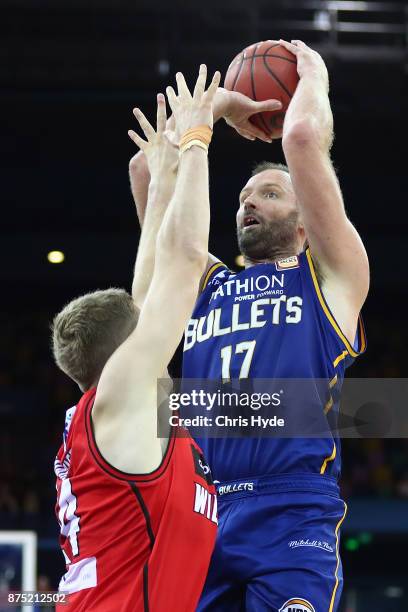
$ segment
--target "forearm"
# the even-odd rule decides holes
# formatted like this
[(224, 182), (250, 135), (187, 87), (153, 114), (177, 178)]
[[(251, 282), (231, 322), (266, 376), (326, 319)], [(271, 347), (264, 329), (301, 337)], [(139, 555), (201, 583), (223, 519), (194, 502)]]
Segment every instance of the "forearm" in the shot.
[(141, 308), (148, 290), (154, 270), (156, 239), (168, 204), (174, 192), (175, 178), (170, 172), (167, 176), (162, 176), (152, 180), (149, 185), (147, 198), (148, 202), (135, 265), (134, 276), (132, 286), (132, 292), (133, 298), (137, 306)]
[(157, 252), (168, 258), (171, 256), (174, 266), (174, 259), (185, 260), (195, 266), (205, 266), (207, 260), (210, 214), (209, 202), (208, 163), (207, 153), (199, 147), (193, 146), (181, 155), (176, 185), (173, 197), (167, 209), (159, 234), (157, 244)]
[(150, 174), (147, 163), (146, 157), (143, 151), (139, 151), (131, 160), (129, 164), (129, 175), (131, 191), (136, 207), (137, 215), (141, 227), (143, 225), (146, 209), (150, 179)]
[(302, 77), (299, 82), (296, 90), (287, 110), (284, 122), (282, 143), (284, 150), (286, 145), (296, 143), (304, 145), (307, 141), (312, 140), (317, 141), (322, 148), (329, 150), (332, 142), (333, 134), (333, 118), (328, 95), (328, 84), (326, 80), (320, 76), (309, 74)]

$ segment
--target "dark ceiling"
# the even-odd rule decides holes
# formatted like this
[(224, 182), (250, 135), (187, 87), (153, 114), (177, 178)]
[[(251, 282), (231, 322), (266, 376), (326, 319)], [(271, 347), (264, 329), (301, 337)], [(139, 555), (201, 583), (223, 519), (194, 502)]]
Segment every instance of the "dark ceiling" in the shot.
[[(1, 188), (2, 208), (0, 253), (2, 283), (11, 299), (27, 295), (40, 301), (59, 300), (83, 290), (110, 284), (129, 284), (139, 234), (128, 186), (127, 163), (135, 148), (127, 138), (127, 129), (136, 126), (130, 109), (139, 104), (152, 117), (155, 94), (172, 81), (178, 69), (191, 81), (201, 61), (225, 73), (231, 59), (246, 45), (266, 38), (301, 38), (321, 53), (329, 66), (336, 137), (333, 152), (349, 214), (364, 238), (371, 259), (374, 295), (384, 302), (386, 292), (406, 291), (401, 269), (406, 256), (404, 246), (408, 227), (406, 212), (407, 10), (403, 3), (240, 0), (202, 3), (117, 1), (41, 0), (3, 0), (0, 24), (1, 100)], [(231, 264), (236, 254), (234, 220), (237, 195), (254, 161), (264, 159), (283, 160), (280, 144), (247, 143), (223, 124), (218, 127), (211, 153), (212, 227), (212, 250)], [(46, 253), (55, 247), (66, 251), (66, 263), (52, 267), (46, 260)]]

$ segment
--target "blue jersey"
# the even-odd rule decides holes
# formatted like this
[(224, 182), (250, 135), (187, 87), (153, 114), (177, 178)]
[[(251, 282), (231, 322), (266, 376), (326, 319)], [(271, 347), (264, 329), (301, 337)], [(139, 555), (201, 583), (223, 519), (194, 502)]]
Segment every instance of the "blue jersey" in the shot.
[[(184, 347), (183, 378), (226, 379), (248, 378), (253, 379), (325, 379), (329, 395), (316, 394), (312, 401), (319, 402), (322, 418), (335, 418), (338, 410), (338, 397), (346, 368), (365, 348), (365, 337), (361, 318), (354, 346), (350, 344), (339, 327), (322, 294), (309, 250), (299, 255), (269, 264), (258, 264), (235, 274), (219, 261), (209, 270), (202, 291), (186, 329)], [(334, 434), (321, 438), (294, 437), (290, 438), (247, 437), (243, 438), (200, 438), (199, 443), (211, 467), (214, 478), (220, 482), (242, 478), (282, 474), (320, 473), (337, 479), (340, 472), (340, 442)], [(307, 415), (308, 400), (304, 400), (303, 409)]]

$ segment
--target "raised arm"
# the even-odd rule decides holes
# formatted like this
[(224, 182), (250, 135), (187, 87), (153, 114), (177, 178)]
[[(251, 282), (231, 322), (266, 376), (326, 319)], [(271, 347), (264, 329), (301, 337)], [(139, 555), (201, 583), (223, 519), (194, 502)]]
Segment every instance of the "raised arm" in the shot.
[(178, 161), (178, 148), (174, 143), (173, 134), (166, 130), (166, 117), (165, 106), (158, 98), (157, 113), (157, 133), (153, 128), (139, 109), (134, 109), (134, 113), (147, 138), (147, 144), (133, 131), (129, 131), (129, 135), (136, 145), (140, 146), (148, 166), (150, 181), (148, 185), (148, 201), (145, 222), (142, 229), (135, 266), (132, 288), (132, 294), (136, 305), (141, 309), (153, 275), (155, 255), (155, 248), (157, 236), (165, 211), (174, 191), (176, 181)]
[(141, 314), (138, 329), (140, 343), (143, 339), (153, 346), (149, 351), (150, 376), (155, 377), (159, 376), (162, 364), (167, 364), (182, 337), (185, 324), (192, 311), (200, 278), (207, 261), (209, 225), (210, 221), (207, 148), (200, 146), (194, 138), (186, 149), (185, 142), (190, 139), (189, 133), (197, 134), (198, 139), (207, 138), (213, 128), (213, 100), (219, 81), (219, 73), (216, 73), (208, 90), (204, 91), (206, 76), (206, 67), (202, 64), (193, 95), (190, 94), (182, 74), (177, 74), (178, 97), (171, 88), (167, 88), (168, 99), (176, 121), (176, 133), (183, 134), (181, 139), (179, 167), (174, 195), (166, 212), (157, 239), (155, 268), (152, 283)]
[[(252, 115), (261, 112), (277, 110), (281, 107), (281, 102), (277, 100), (269, 100), (261, 102), (257, 102), (237, 92), (232, 92), (218, 86), (213, 105), (213, 124), (222, 118), (243, 137), (249, 140), (259, 139), (265, 142), (272, 143), (270, 136), (254, 125), (249, 120)], [(142, 227), (145, 218), (149, 187), (150, 175), (147, 158), (142, 150), (131, 159), (129, 166), (129, 173), (131, 190), (135, 203), (139, 222)], [(220, 260), (209, 253), (199, 286), (200, 291), (210, 268)], [(167, 121), (167, 128), (174, 131), (174, 116)]]
[[(181, 339), (186, 322), (192, 311), (201, 275), (207, 259), (209, 224), (209, 198), (207, 149), (193, 143), (181, 148), (175, 191), (164, 216), (157, 239), (156, 254), (153, 277), (135, 330), (117, 350), (104, 368), (98, 387), (94, 410), (97, 442), (114, 465), (125, 471), (147, 471), (154, 468), (160, 460), (162, 448), (157, 437), (157, 381), (170, 360)], [(198, 141), (211, 134), (213, 98), (219, 81), (219, 72), (215, 75), (209, 89), (205, 92), (206, 69), (203, 65), (192, 97), (182, 75), (177, 74), (178, 96), (168, 87), (168, 97), (180, 131), (187, 134), (183, 141), (189, 140), (192, 129), (199, 128)], [(164, 104), (164, 99), (160, 95), (159, 104)], [(140, 138), (140, 146), (145, 147)]]
[(339, 184), (330, 157), (330, 150), (333, 138), (333, 118), (328, 95), (329, 87), (327, 69), (320, 55), (300, 41), (279, 41), (297, 57), (297, 68), (300, 80), (285, 116), (282, 144), (312, 255), (320, 270), (325, 294), (347, 326), (352, 329), (358, 313), (367, 295), (369, 282), (369, 269), (367, 255), (360, 237), (347, 217)]

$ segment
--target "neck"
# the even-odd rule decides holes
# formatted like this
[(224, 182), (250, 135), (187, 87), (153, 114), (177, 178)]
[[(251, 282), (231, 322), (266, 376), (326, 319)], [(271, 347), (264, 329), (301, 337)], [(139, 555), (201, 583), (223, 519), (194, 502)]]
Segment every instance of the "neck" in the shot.
[(297, 249), (293, 247), (273, 251), (268, 257), (259, 259), (253, 258), (243, 255), (245, 268), (246, 269), (258, 264), (274, 263), (277, 261), (300, 254), (301, 250)]

